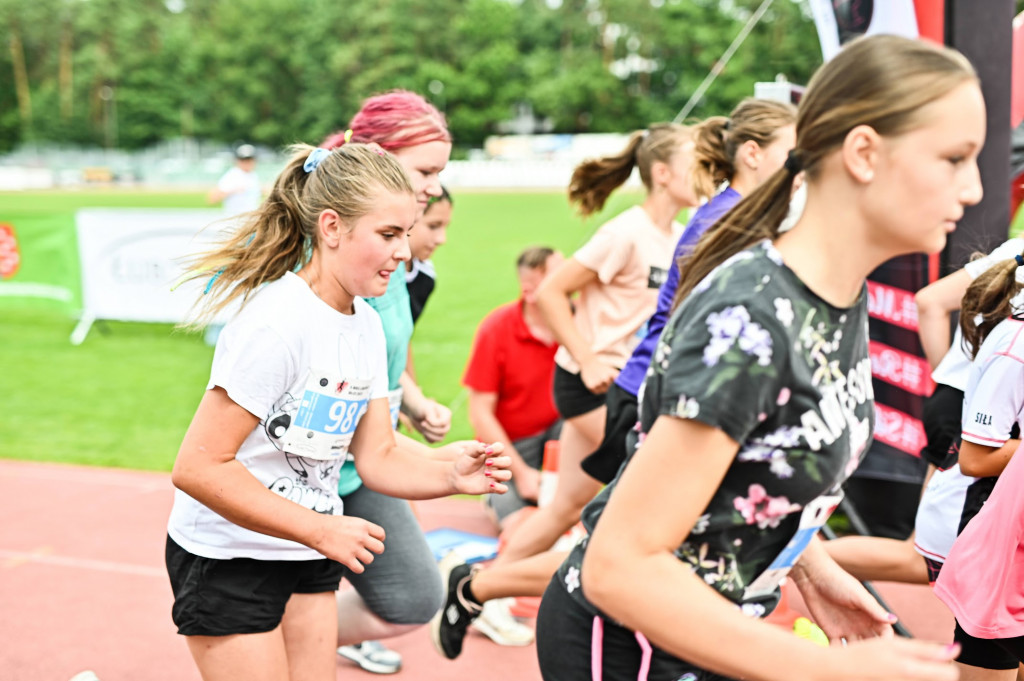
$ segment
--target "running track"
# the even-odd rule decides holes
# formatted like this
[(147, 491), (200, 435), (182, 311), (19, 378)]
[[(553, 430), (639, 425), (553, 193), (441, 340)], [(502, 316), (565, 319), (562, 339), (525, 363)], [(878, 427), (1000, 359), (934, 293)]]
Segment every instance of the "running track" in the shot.
[[(200, 681), (184, 643), (170, 622), (171, 595), (163, 564), (166, 519), (171, 506), (172, 487), (166, 474), (0, 460), (0, 678), (4, 681), (67, 681), (81, 670), (93, 670), (102, 681)], [(473, 631), (461, 658), (450, 663), (434, 652), (425, 628), (392, 640), (390, 644), (404, 655), (405, 667), (394, 678), (414, 678), (419, 681), (470, 679), (477, 681), (540, 681), (534, 646), (518, 648), (499, 647)], [(945, 641), (951, 638), (952, 618), (927, 587), (881, 584), (878, 588), (915, 636)], [(475, 501), (449, 499), (415, 503), (424, 528), (450, 527), (487, 534), (494, 530)], [(339, 661), (337, 679), (375, 678), (345, 661)]]

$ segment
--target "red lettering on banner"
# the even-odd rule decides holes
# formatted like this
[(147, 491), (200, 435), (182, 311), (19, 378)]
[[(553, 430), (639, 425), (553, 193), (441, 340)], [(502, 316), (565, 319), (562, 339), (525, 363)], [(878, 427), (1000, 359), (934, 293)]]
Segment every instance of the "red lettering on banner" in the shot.
[(922, 358), (896, 349), (876, 341), (869, 341), (869, 350), (872, 366), (872, 375), (886, 382), (919, 396), (928, 396), (934, 391), (934, 384), (930, 376), (931, 370), (926, 360)]
[(926, 442), (925, 432), (921, 421), (903, 412), (875, 402), (876, 419), (874, 436), (876, 440), (882, 442), (913, 456), (918, 457)]
[(918, 321), (917, 308), (914, 298), (914, 293), (868, 280), (867, 284), (868, 288), (868, 304), (869, 316), (913, 331), (918, 331)]

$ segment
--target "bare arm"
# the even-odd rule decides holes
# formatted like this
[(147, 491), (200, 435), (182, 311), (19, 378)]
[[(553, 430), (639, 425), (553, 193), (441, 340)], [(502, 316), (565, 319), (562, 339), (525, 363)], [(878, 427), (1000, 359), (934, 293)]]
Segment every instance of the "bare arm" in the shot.
[(488, 446), (481, 443), (455, 443), (460, 452), (451, 456), (437, 455), (428, 447), (402, 435), (398, 441), (391, 425), (387, 399), (379, 398), (370, 401), (368, 409), (358, 424), (350, 448), (354, 455), (357, 470), (366, 485), (376, 491), (392, 496), (409, 499), (429, 499), (459, 493), (471, 494), (500, 493), (507, 490), (502, 483), (510, 478), (507, 457), (489, 455)]
[(950, 312), (959, 309), (963, 296), (972, 280), (966, 270), (961, 269), (944, 277), (921, 289), (915, 296), (918, 312), (918, 332), (925, 355), (932, 369), (936, 367), (949, 349), (951, 343)]
[(504, 444), (504, 454), (510, 457), (510, 469), (520, 495), (525, 499), (536, 500), (539, 483), (539, 472), (527, 464), (514, 446), (503, 427), (496, 417), (497, 393), (477, 391), (469, 388), (468, 410), (470, 422), (478, 439), (487, 442), (500, 442)]
[(961, 471), (965, 475), (973, 477), (990, 477), (1000, 475), (1021, 443), (1021, 439), (1011, 439), (999, 447), (990, 447), (963, 440), (961, 442), (958, 459)]
[(217, 387), (205, 392), (180, 448), (172, 473), (172, 483), (190, 496), (235, 524), (260, 533), (301, 543), (343, 563), (355, 572), (362, 573), (364, 564), (372, 561), (372, 553), (383, 551), (384, 530), (378, 526), (358, 518), (324, 515), (305, 508), (270, 491), (253, 476), (235, 457), (241, 444), (257, 425), (260, 420), (234, 402), (221, 387)]
[[(673, 555), (706, 507), (737, 452), (738, 445), (720, 430), (695, 421), (663, 416), (658, 419), (621, 478), (591, 538), (582, 573), (582, 586), (588, 598), (609, 616), (646, 635), (653, 644), (711, 670), (732, 677), (763, 681), (874, 679), (956, 679), (956, 670), (947, 664), (957, 651), (946, 652), (938, 645), (877, 640), (853, 645), (850, 649), (816, 647), (776, 627), (745, 616)], [(743, 641), (743, 655), (737, 655), (733, 647), (721, 645), (724, 640)]]
[(581, 367), (581, 376), (587, 388), (596, 393), (604, 393), (617, 376), (617, 370), (598, 359), (587, 342), (580, 334), (574, 322), (570, 296), (589, 284), (598, 281), (598, 274), (572, 258), (563, 262), (556, 271), (547, 276), (537, 291), (537, 306), (557, 341), (564, 346)]

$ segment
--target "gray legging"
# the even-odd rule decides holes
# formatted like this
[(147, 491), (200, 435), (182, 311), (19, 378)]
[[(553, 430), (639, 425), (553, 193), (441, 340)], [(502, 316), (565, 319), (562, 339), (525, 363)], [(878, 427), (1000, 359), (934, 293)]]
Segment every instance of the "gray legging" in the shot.
[(345, 515), (365, 519), (384, 528), (386, 535), (384, 552), (376, 556), (361, 575), (345, 570), (345, 576), (356, 590), (371, 612), (390, 624), (426, 624), (442, 606), (444, 594), (440, 575), (433, 555), (408, 502), (375, 492), (363, 485), (343, 498)]

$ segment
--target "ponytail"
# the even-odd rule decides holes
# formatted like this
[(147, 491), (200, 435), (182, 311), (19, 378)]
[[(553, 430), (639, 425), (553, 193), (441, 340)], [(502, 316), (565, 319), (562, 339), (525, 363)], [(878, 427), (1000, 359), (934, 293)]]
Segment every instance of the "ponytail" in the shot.
[(796, 122), (796, 108), (788, 103), (762, 99), (748, 98), (743, 100), (734, 108), (729, 117), (717, 116), (708, 118), (694, 127), (695, 151), (694, 183), (701, 197), (712, 198), (721, 184), (732, 180), (736, 173), (736, 155), (741, 146), (751, 140), (762, 148), (769, 146), (776, 138), (779, 130)]
[(963, 337), (963, 349), (972, 360), (976, 357), (978, 350), (991, 332), (999, 323), (1013, 314), (1012, 300), (1024, 287), (1016, 278), (1018, 265), (1016, 260), (1005, 260), (995, 264), (974, 280), (967, 289), (961, 303), (959, 324)]
[(680, 146), (691, 139), (691, 128), (673, 123), (657, 123), (644, 130), (632, 133), (625, 148), (617, 154), (583, 162), (574, 169), (568, 191), (570, 203), (577, 204), (579, 212), (584, 218), (600, 211), (613, 191), (628, 180), (634, 167), (638, 167), (641, 180), (648, 191), (652, 188), (651, 179), (651, 166), (656, 162), (668, 163)]
[(586, 217), (600, 211), (613, 191), (627, 181), (636, 163), (637, 150), (646, 135), (646, 131), (637, 131), (631, 134), (625, 149), (615, 155), (585, 161), (576, 167), (571, 178), (568, 190), (570, 203), (576, 203), (581, 216)]

